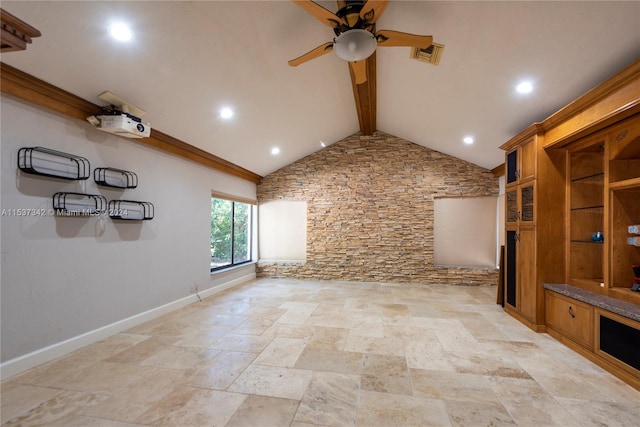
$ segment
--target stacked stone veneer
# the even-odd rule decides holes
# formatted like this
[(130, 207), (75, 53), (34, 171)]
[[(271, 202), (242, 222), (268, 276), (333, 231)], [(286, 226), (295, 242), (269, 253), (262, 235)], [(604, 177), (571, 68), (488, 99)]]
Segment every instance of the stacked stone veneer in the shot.
[(420, 282), (459, 284), (497, 284), (498, 274), (496, 269), (437, 267), (433, 265), (433, 242), (434, 198), (441, 196), (497, 196), (499, 189), (497, 180), (490, 171), (465, 161), (381, 132), (376, 132), (373, 136), (364, 137), (357, 134), (349, 137), (266, 176), (257, 187), (258, 203), (276, 200), (307, 200), (307, 259), (305, 263), (258, 262), (256, 275), (263, 276), (365, 281)]

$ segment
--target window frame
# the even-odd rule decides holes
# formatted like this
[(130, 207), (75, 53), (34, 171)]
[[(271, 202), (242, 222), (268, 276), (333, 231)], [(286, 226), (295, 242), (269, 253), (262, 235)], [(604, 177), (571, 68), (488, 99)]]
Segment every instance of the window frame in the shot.
[[(227, 264), (215, 267), (211, 266), (211, 255), (210, 258), (210, 273), (216, 272), (255, 262), (253, 258), (255, 241), (254, 235), (255, 233), (255, 215), (257, 215), (256, 208), (257, 202), (252, 200), (239, 198), (225, 194), (212, 191), (210, 199), (210, 205), (213, 199), (223, 200), (231, 203), (231, 221), (230, 230), (231, 234), (230, 238), (231, 250), (231, 262)], [(249, 256), (247, 260), (235, 262), (235, 255), (234, 251), (236, 226), (235, 225), (235, 213), (236, 203), (246, 204), (248, 208), (248, 246), (247, 251)], [(209, 233), (211, 238), (211, 227)], [(211, 218), (211, 210), (210, 215)]]

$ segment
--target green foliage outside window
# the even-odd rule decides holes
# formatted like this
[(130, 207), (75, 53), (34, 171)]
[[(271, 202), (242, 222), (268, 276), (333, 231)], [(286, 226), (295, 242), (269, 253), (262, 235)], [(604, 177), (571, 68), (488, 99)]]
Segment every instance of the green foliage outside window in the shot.
[(245, 262), (250, 260), (251, 256), (250, 244), (251, 240), (251, 205), (245, 203), (235, 202), (221, 199), (211, 198), (211, 268), (213, 269)]
[(233, 260), (233, 264), (246, 261), (250, 259), (249, 245), (251, 236), (250, 233), (250, 205), (236, 202), (234, 205), (234, 229)]

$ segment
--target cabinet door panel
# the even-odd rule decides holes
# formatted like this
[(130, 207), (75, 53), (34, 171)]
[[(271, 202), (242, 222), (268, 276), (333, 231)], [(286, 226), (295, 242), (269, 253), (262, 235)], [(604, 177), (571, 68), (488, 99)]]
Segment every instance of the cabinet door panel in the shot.
[(515, 308), (517, 303), (516, 289), (517, 279), (516, 281), (517, 275), (516, 274), (517, 270), (516, 263), (516, 231), (508, 230), (506, 233), (506, 252), (505, 250), (506, 264), (505, 284), (506, 292), (506, 302), (510, 305)]
[(506, 183), (512, 183), (516, 181), (518, 177), (518, 152), (519, 151), (515, 150), (507, 154), (507, 176)]
[(575, 300), (547, 291), (545, 294), (545, 317), (547, 325), (551, 327), (576, 342), (592, 350), (593, 348), (593, 308), (590, 306)]
[(535, 322), (537, 302), (536, 275), (536, 265), (535, 244), (536, 236), (534, 230), (520, 230), (517, 242), (517, 252), (518, 266), (517, 270), (519, 302), (519, 308), (522, 314), (530, 320)]
[(525, 143), (520, 146), (520, 168), (519, 179), (522, 181), (534, 178), (536, 173), (535, 166), (536, 168), (536, 148), (535, 139), (532, 139)]

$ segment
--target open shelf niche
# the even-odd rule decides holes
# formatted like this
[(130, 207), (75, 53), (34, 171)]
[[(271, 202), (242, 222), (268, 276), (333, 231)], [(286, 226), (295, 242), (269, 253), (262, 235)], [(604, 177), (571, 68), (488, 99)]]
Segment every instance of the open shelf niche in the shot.
[(634, 237), (640, 238), (639, 234), (629, 233), (629, 226), (640, 224), (640, 120), (630, 120), (624, 123), (612, 132), (612, 140), (609, 152), (610, 227), (611, 240), (610, 275), (609, 295), (640, 305), (640, 292), (635, 292), (631, 290), (634, 279), (632, 265), (640, 265), (640, 246), (629, 244), (628, 239)]
[[(601, 139), (597, 138), (589, 144), (571, 152), (569, 156), (569, 169), (568, 182), (570, 191), (569, 196), (569, 238), (568, 242), (569, 256), (569, 271), (568, 278), (569, 284), (595, 292), (604, 293), (607, 291), (601, 285), (604, 281), (603, 261), (604, 257), (604, 239), (610, 237), (605, 235), (604, 224), (604, 189), (605, 184), (604, 161), (604, 146)], [(598, 237), (594, 237), (597, 232), (601, 233)]]
[(79, 156), (41, 147), (23, 147), (18, 152), (18, 168), (26, 173), (70, 180), (85, 180), (89, 178), (90, 174), (90, 164), (87, 159)]
[(63, 216), (75, 216), (102, 215), (106, 211), (107, 201), (103, 196), (99, 195), (79, 193), (69, 192), (58, 192), (53, 195), (53, 205), (56, 215)]

